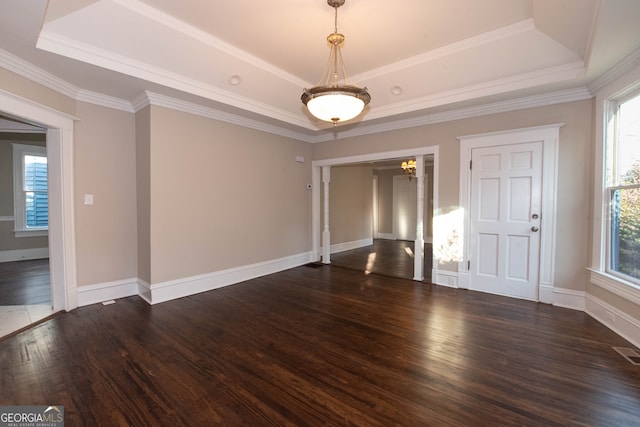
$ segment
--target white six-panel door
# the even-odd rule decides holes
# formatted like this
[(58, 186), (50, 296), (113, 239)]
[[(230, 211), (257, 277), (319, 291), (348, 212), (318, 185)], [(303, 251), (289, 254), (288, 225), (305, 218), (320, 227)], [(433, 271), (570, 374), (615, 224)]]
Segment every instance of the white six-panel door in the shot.
[(540, 229), (542, 172), (542, 142), (534, 142), (490, 147), (472, 149), (470, 225), (470, 289), (531, 300), (538, 300), (538, 280), (540, 245)]

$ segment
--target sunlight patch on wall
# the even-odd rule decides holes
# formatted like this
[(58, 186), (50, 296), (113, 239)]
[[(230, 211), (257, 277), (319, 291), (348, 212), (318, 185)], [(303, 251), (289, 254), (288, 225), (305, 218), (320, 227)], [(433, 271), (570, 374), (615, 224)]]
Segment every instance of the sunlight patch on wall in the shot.
[(433, 250), (434, 256), (440, 263), (455, 262), (459, 262), (463, 260), (464, 211), (461, 207), (445, 214), (436, 214), (433, 220)]

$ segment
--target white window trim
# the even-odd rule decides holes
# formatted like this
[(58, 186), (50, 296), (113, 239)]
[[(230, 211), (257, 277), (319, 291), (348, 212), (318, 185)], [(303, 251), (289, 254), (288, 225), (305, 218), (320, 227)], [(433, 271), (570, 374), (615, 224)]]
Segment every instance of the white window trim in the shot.
[(47, 156), (46, 147), (42, 146), (29, 145), (16, 143), (12, 143), (13, 149), (13, 177), (14, 203), (14, 233), (16, 238), (46, 236), (48, 236), (48, 227), (26, 228), (26, 220), (25, 201), (23, 187), (23, 164), (22, 160), (24, 155)]
[(628, 301), (636, 303), (640, 302), (640, 286), (625, 279), (611, 274), (607, 272), (608, 248), (609, 205), (607, 197), (607, 138), (608, 126), (615, 104), (625, 99), (632, 93), (640, 90), (640, 67), (637, 67), (626, 74), (602, 88), (596, 93), (595, 134), (594, 176), (593, 187), (593, 234), (591, 265), (589, 269), (591, 283), (623, 298)]

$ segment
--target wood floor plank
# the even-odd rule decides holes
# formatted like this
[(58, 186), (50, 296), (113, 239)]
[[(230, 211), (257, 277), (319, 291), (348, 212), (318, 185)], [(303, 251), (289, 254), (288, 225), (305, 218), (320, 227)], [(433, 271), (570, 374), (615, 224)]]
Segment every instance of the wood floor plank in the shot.
[(224, 288), (152, 306), (135, 297), (118, 300), (116, 304), (87, 306), (58, 316), (34, 328), (0, 342), (0, 405), (58, 404), (64, 406), (67, 426), (289, 425), (378, 426), (542, 425), (611, 426), (640, 425), (640, 371), (610, 348), (629, 344), (584, 313), (530, 302), (438, 286), (332, 266), (316, 268), (300, 267)]

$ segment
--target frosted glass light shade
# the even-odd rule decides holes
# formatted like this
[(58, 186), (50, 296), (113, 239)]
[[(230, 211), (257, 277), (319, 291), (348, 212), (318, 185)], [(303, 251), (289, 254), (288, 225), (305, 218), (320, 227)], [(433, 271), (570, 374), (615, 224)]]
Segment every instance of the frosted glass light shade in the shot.
[(356, 86), (346, 85), (333, 87), (329, 86), (320, 86), (305, 90), (302, 96), (302, 100), (312, 115), (321, 120), (336, 123), (350, 120), (359, 115), (370, 100), (370, 96), (365, 88), (363, 89)]
[(337, 93), (329, 93), (313, 98), (307, 103), (307, 107), (312, 115), (321, 120), (330, 122), (345, 121), (349, 120), (359, 115), (362, 111), (365, 105), (362, 100), (349, 94)]

